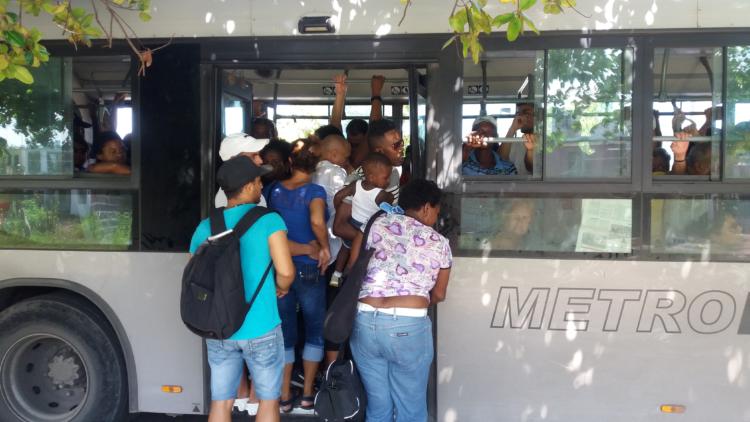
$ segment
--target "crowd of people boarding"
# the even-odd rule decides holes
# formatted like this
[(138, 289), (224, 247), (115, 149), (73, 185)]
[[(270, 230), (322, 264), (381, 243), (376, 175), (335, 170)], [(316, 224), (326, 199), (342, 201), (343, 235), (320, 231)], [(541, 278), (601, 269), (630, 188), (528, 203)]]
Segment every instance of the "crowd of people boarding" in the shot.
[[(233, 410), (256, 414), (256, 421), (278, 421), (281, 414), (297, 409), (312, 411), (321, 364), (335, 361), (340, 347), (323, 340), (325, 311), (346, 279), (344, 275), (357, 259), (362, 243), (373, 250), (358, 297), (357, 313), (349, 342), (351, 351), (367, 395), (366, 421), (427, 421), (427, 380), (433, 357), (432, 327), (426, 308), (445, 299), (452, 259), (448, 240), (434, 229), (440, 209), (441, 191), (434, 182), (403, 177), (404, 143), (399, 129), (392, 120), (382, 118), (382, 76), (372, 76), (372, 110), (369, 121), (354, 119), (344, 129), (341, 125), (346, 91), (346, 76), (335, 76), (336, 100), (329, 125), (323, 126), (306, 138), (290, 142), (277, 138), (273, 122), (260, 116), (254, 120), (250, 134), (228, 135), (219, 146), (222, 163), (215, 177), (220, 188), (215, 197), (215, 207), (222, 207), (228, 230), (255, 206), (264, 206), (276, 212), (260, 217), (239, 240), (246, 299), (256, 290), (270, 261), (272, 282), (263, 284), (240, 329), (227, 340), (206, 339), (211, 378), (211, 405), (209, 421), (229, 421)], [(190, 250), (193, 254), (212, 234), (208, 218), (200, 223), (193, 235)], [(363, 232), (366, 224), (375, 215), (367, 238)]]

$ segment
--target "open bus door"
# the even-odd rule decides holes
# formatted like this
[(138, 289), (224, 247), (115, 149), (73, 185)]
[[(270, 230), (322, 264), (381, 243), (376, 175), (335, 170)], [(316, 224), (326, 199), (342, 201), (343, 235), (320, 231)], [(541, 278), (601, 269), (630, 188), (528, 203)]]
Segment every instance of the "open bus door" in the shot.
[(426, 142), (427, 98), (427, 76), (425, 68), (419, 68), (415, 66), (411, 66), (408, 70), (409, 74), (409, 120), (410, 124), (409, 141), (409, 154), (406, 158), (404, 171), (410, 170), (411, 178), (424, 178), (426, 175), (426, 152), (425, 148)]

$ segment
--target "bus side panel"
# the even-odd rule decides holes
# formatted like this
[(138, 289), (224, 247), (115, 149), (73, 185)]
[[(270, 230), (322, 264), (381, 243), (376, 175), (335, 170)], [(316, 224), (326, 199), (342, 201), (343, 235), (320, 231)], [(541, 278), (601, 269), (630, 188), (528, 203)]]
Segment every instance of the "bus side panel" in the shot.
[(750, 265), (733, 263), (658, 262), (456, 258), (446, 301), (438, 306), (437, 366), (439, 421), (489, 420), (507, 421), (649, 421), (672, 420), (676, 416), (660, 411), (661, 404), (685, 405), (685, 413), (677, 417), (682, 421), (750, 421), (750, 403), (747, 399), (750, 380)]
[[(200, 338), (188, 331), (181, 321), (179, 305), (182, 271), (188, 259), (188, 254), (117, 252), (4, 251), (0, 252), (0, 279), (19, 278), (51, 278), (64, 279), (81, 284), (99, 295), (111, 308), (120, 321), (131, 344), (137, 373), (138, 411), (183, 414), (204, 412), (204, 384), (202, 343)], [(184, 392), (177, 394), (163, 393), (161, 385), (180, 385)]]

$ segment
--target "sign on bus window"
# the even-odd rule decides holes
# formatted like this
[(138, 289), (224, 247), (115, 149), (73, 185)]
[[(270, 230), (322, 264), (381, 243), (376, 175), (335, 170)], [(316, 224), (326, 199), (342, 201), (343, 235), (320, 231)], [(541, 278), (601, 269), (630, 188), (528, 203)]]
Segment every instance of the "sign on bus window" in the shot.
[(463, 197), (460, 201), (460, 226), (458, 243), (459, 249), (481, 251), (571, 252), (631, 253), (632, 249), (632, 201), (628, 199), (577, 198), (551, 198)]

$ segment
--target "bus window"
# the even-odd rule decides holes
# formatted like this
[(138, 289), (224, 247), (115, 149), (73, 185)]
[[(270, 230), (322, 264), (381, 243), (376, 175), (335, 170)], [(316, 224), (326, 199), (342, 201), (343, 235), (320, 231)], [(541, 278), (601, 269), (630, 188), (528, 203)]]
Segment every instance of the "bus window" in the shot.
[(548, 51), (547, 62), (545, 138), (544, 142), (545, 160), (544, 179), (608, 178), (613, 179), (628, 179), (631, 173), (631, 133), (632, 49), (562, 49)]
[[(540, 141), (538, 135), (540, 126), (541, 107), (537, 106), (535, 93), (542, 82), (544, 51), (514, 51), (500, 53), (478, 64), (468, 61), (464, 65), (462, 126), (463, 146), (462, 175), (467, 176), (500, 176), (509, 177), (518, 176), (531, 179), (541, 177)], [(469, 142), (472, 133), (486, 139), (487, 144)], [(524, 143), (525, 134), (529, 135)]]
[(679, 254), (694, 254), (706, 257), (710, 255), (721, 255), (737, 258), (750, 256), (750, 201), (741, 199), (728, 199), (716, 198), (651, 199), (650, 203), (651, 213), (651, 251), (656, 253)]
[(0, 83), (0, 176), (69, 176), (73, 176), (72, 119), (73, 108), (71, 101), (70, 81), (64, 77), (70, 73), (71, 59), (50, 58), (49, 62), (38, 68), (30, 69), (34, 77), (34, 85), (26, 85), (14, 80), (7, 80)]
[(728, 47), (727, 52), (727, 76), (726, 123), (725, 178), (740, 178), (745, 179), (750, 178), (750, 47)]
[(632, 232), (632, 205), (630, 199), (572, 198), (520, 198), (462, 197), (460, 204), (460, 231), (458, 245), (460, 249), (486, 251), (561, 252), (587, 252), (630, 253)]
[(19, 193), (0, 193), (0, 247), (4, 248), (128, 250), (133, 246), (133, 195), (129, 192), (120, 192), (83, 189), (61, 190), (27, 191)]
[(718, 165), (719, 161), (722, 123), (721, 93), (722, 85), (722, 52), (720, 48), (661, 48), (655, 50), (654, 57), (653, 144), (652, 174), (656, 177), (662, 177), (670, 175), (684, 175), (709, 178), (713, 180), (719, 180)]

